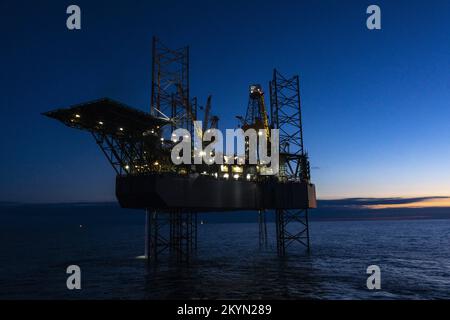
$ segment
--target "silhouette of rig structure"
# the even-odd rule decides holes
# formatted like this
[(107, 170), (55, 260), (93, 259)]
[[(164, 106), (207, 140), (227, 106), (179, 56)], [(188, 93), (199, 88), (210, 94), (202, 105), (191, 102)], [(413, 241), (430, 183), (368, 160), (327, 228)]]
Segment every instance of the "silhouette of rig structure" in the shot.
[(149, 261), (156, 261), (166, 250), (179, 260), (189, 260), (197, 247), (197, 212), (241, 211), (250, 210), (259, 212), (259, 245), (267, 244), (266, 211), (273, 210), (275, 214), (277, 253), (282, 256), (286, 254), (286, 249), (296, 243), (310, 249), (308, 210), (316, 207), (315, 187), (310, 181), (310, 170), (308, 157), (304, 149), (299, 81), (299, 76), (285, 77), (275, 70), (270, 84), (270, 111), (266, 109), (264, 95), (261, 85), (250, 85), (249, 101), (245, 117), (238, 117), (241, 128), (265, 129), (270, 134), (269, 129), (279, 129), (280, 143), (279, 157), (280, 169), (276, 175), (265, 175), (266, 165), (261, 163), (257, 165), (228, 163), (223, 164), (173, 165), (170, 155), (173, 147), (177, 142), (170, 136), (175, 128), (184, 128), (193, 133), (194, 127), (193, 122), (199, 119), (198, 110), (204, 111), (202, 132), (218, 126), (219, 118), (211, 113), (211, 95), (203, 108), (198, 106), (196, 97), (190, 97), (189, 76), (189, 46), (174, 50), (167, 47), (158, 38), (153, 38), (151, 105), (150, 113), (140, 111), (106, 98), (44, 113), (48, 117), (59, 120), (69, 127), (89, 131), (116, 172), (116, 196), (122, 208), (146, 209), (146, 255)]

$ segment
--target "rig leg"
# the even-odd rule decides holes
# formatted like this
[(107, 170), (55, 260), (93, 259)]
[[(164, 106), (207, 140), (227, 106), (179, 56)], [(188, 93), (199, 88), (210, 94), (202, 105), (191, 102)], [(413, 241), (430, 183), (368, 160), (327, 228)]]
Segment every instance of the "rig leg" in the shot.
[(145, 252), (144, 254), (146, 259), (149, 259), (150, 252), (149, 243), (150, 225), (149, 224), (150, 220), (150, 216), (151, 214), (149, 210), (147, 209), (146, 208), (145, 215)]
[(259, 245), (260, 249), (265, 248), (267, 249), (267, 229), (266, 218), (266, 214), (265, 210), (260, 210), (258, 211), (259, 231)]
[(198, 217), (197, 213), (194, 213), (194, 236), (193, 243), (194, 249), (196, 252), (197, 248), (198, 232)]
[(189, 261), (197, 248), (197, 213), (189, 212), (183, 212), (178, 210), (165, 213), (146, 210), (146, 222), (145, 235), (146, 239), (145, 252), (148, 262), (155, 262), (164, 251), (169, 251), (170, 255), (176, 258), (177, 261)]
[(193, 253), (197, 247), (197, 214), (190, 212), (174, 211), (170, 213), (170, 236), (169, 240), (171, 253), (179, 261), (189, 261)]
[(153, 262), (158, 260), (158, 256), (169, 247), (169, 243), (168, 239), (164, 236), (163, 232), (163, 228), (166, 223), (167, 217), (162, 213), (155, 211), (146, 210), (146, 254), (148, 262)]
[(276, 225), (277, 247), (278, 254), (283, 257), (286, 253), (286, 249), (293, 243), (298, 243), (305, 247), (308, 253), (310, 252), (309, 226), (308, 217), (308, 209), (292, 209), (294, 210), (276, 209)]

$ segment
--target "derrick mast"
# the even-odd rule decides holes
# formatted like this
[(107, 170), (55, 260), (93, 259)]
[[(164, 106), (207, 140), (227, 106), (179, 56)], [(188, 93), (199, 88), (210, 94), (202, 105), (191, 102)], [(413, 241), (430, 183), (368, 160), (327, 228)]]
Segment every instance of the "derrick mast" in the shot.
[(266, 110), (264, 98), (264, 93), (260, 84), (256, 84), (249, 86), (249, 100), (246, 115), (244, 121), (243, 130), (251, 128), (255, 129), (257, 131), (261, 129), (265, 130), (266, 137), (269, 138), (270, 134), (269, 122), (268, 117)]

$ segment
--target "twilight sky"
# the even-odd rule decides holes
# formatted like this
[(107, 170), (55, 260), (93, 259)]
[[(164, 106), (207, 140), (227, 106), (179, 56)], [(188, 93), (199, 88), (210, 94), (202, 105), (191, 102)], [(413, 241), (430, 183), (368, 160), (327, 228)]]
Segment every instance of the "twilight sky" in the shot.
[[(237, 123), (234, 116), (245, 112), (249, 83), (261, 83), (266, 91), (273, 67), (288, 75), (300, 74), (305, 143), (311, 159), (313, 181), (316, 185), (319, 198), (444, 196), (450, 194), (450, 0), (416, 1), (412, 0), (380, 1), (187, 1), (24, 1), (0, 0), (1, 63), (0, 82), (0, 138), (2, 150), (0, 154), (0, 201), (53, 202), (114, 200), (114, 172), (88, 133), (68, 129), (57, 122), (41, 116), (41, 112), (106, 96), (143, 110), (149, 110), (151, 71), (151, 38), (155, 34), (171, 47), (191, 45), (191, 96), (198, 96), (203, 105), (208, 94), (213, 94), (213, 111), (220, 116), (220, 128), (234, 128)], [(82, 31), (68, 31), (66, 27), (66, 7), (71, 4), (80, 5), (82, 13)], [(366, 7), (371, 4), (379, 4), (382, 14), (382, 31), (369, 31), (366, 27)]]

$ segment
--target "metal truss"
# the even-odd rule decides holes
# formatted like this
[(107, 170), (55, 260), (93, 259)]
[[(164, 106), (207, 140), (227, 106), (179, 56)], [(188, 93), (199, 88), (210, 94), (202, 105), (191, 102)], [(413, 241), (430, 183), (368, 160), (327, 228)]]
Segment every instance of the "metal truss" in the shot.
[(107, 134), (100, 131), (91, 131), (92, 134), (96, 142), (118, 175), (151, 172), (151, 166), (149, 166), (149, 160), (145, 151), (144, 140), (141, 138), (133, 138), (131, 137)]
[(276, 223), (277, 245), (277, 250), (279, 255), (284, 256), (288, 247), (293, 244), (296, 243), (300, 244), (306, 247), (308, 252), (310, 251), (309, 227), (308, 218), (308, 210), (306, 209), (293, 210), (277, 209), (276, 212)]
[[(310, 179), (310, 171), (308, 158), (304, 149), (300, 93), (299, 80), (298, 75), (291, 78), (284, 77), (277, 70), (273, 70), (273, 78), (270, 84), (270, 96), (272, 127), (279, 130), (280, 138), (280, 180), (288, 182), (303, 182), (309, 183)], [(306, 247), (309, 253), (310, 247), (309, 234), (308, 213), (307, 209), (298, 209), (294, 210), (276, 209), (276, 216), (277, 249), (280, 255), (285, 255), (286, 248), (294, 242), (300, 243)]]
[(197, 248), (197, 214), (195, 213), (178, 211), (170, 213), (170, 248), (172, 252), (178, 260), (189, 260), (193, 251)]
[(146, 211), (146, 256), (149, 262), (156, 262), (165, 251), (169, 252), (171, 258), (185, 262), (189, 261), (197, 248), (197, 214), (192, 212), (173, 211), (169, 212)]
[(299, 80), (298, 75), (288, 79), (282, 75), (275, 69), (273, 73), (273, 78), (270, 84), (270, 96), (272, 124), (273, 128), (279, 129), (280, 137), (280, 154), (284, 175), (282, 178), (289, 180), (304, 181), (309, 181), (309, 166), (303, 143), (303, 133), (301, 107)]
[(166, 46), (158, 39), (154, 36), (153, 41), (152, 80), (151, 113), (157, 117), (161, 113), (169, 116), (173, 119), (172, 129), (177, 128), (184, 128), (191, 131), (193, 115), (189, 93), (189, 47), (185, 47), (178, 49), (171, 49)]

